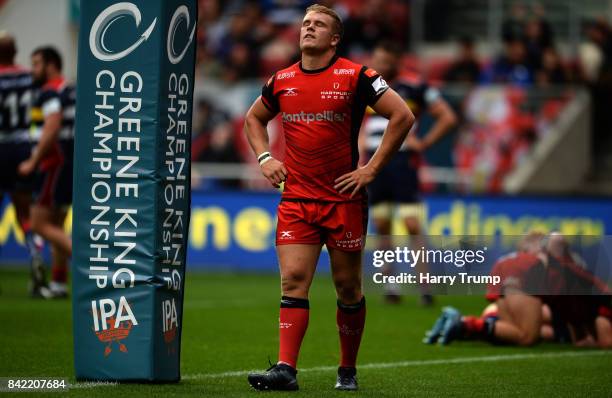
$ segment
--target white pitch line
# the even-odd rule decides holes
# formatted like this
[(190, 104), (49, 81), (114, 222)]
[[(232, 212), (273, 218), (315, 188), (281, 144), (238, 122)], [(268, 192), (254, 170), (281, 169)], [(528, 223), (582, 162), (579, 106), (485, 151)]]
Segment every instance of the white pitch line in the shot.
[[(426, 360), (414, 360), (394, 362), (373, 363), (358, 365), (358, 369), (379, 369), (403, 367), (424, 366), (434, 365), (453, 364), (471, 363), (478, 362), (496, 362), (528, 359), (555, 358), (608, 355), (612, 354), (610, 351), (569, 351), (565, 352), (539, 353), (500, 355), (473, 357), (466, 357)], [(198, 374), (184, 375), (182, 379), (187, 380), (210, 379), (245, 376), (254, 370), (243, 370), (241, 371), (232, 371), (217, 373), (202, 373)], [(316, 367), (299, 369), (299, 373), (310, 372), (324, 372), (337, 370), (337, 366), (320, 366)]]
[[(409, 367), (454, 364), (459, 364), (483, 362), (498, 362), (528, 359), (543, 359), (592, 356), (612, 355), (612, 351), (568, 351), (566, 352), (534, 353), (503, 355), (494, 355), (475, 357), (466, 357), (426, 360), (413, 360), (393, 362), (372, 363), (359, 365), (358, 369), (379, 369)], [(191, 380), (214, 379), (245, 376), (255, 370), (242, 370), (217, 373), (203, 373), (183, 375), (182, 380)], [(83, 382), (69, 385), (71, 389), (103, 387), (114, 387), (120, 385), (120, 383), (112, 382)], [(299, 369), (299, 373), (312, 372), (324, 372), (337, 370), (337, 366), (320, 366), (316, 367)]]

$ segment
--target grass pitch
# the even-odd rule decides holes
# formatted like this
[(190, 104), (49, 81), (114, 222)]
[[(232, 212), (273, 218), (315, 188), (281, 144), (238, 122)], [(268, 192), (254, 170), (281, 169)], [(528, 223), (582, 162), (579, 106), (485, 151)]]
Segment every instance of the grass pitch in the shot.
[[(426, 346), (421, 343), (424, 332), (438, 316), (441, 306), (451, 304), (466, 312), (479, 313), (485, 301), (478, 297), (438, 297), (434, 309), (419, 308), (416, 297), (407, 297), (400, 306), (383, 305), (381, 297), (372, 293), (368, 294), (367, 321), (359, 361), (362, 366), (359, 372), (360, 391), (356, 393), (336, 392), (333, 388), (338, 357), (338, 338), (335, 326), (335, 298), (330, 277), (325, 274), (317, 274), (311, 293), (310, 326), (302, 347), (299, 366), (300, 391), (293, 393), (259, 393), (251, 390), (246, 381), (246, 370), (267, 368), (267, 358), (276, 359), (279, 286), (277, 275), (257, 275), (189, 273), (186, 282), (185, 310), (183, 324), (182, 370), (183, 380), (178, 384), (157, 385), (137, 384), (92, 385), (76, 384), (66, 395), (80, 397), (136, 396), (251, 397), (260, 394), (278, 396), (339, 396), (354, 395), (367, 397), (432, 396), (612, 396), (612, 351), (578, 350), (568, 346), (543, 344), (533, 348), (493, 347), (483, 342), (458, 342), (448, 347)], [(24, 268), (0, 268), (0, 377), (65, 377), (74, 381), (73, 375), (70, 301), (39, 301), (28, 298), (26, 290), (28, 274)]]

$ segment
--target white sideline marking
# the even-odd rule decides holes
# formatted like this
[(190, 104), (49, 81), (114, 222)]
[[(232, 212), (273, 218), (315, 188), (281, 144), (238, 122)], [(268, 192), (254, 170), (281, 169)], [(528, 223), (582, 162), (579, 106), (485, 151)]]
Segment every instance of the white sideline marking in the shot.
[[(358, 365), (358, 369), (380, 369), (400, 367), (422, 366), (448, 364), (456, 364), (480, 362), (495, 362), (525, 359), (555, 358), (588, 356), (599, 355), (607, 355), (612, 354), (610, 351), (570, 351), (566, 352), (540, 353), (482, 356), (480, 357), (466, 357), (426, 360), (415, 360), (394, 362), (378, 363), (373, 363)], [(181, 378), (184, 380), (213, 379), (219, 378), (245, 376), (254, 370), (244, 370), (242, 371), (233, 371), (218, 373), (205, 373), (186, 375)], [(299, 373), (310, 372), (320, 372), (333, 371), (337, 370), (337, 366), (321, 366), (317, 367), (299, 369)]]
[[(475, 357), (466, 357), (426, 360), (414, 360), (394, 362), (372, 363), (359, 365), (357, 369), (379, 369), (405, 367), (427, 366), (432, 365), (459, 364), (482, 362), (497, 362), (518, 360), (525, 359), (542, 359), (593, 356), (612, 355), (612, 351), (598, 351), (590, 350), (588, 351), (572, 351), (562, 352), (540, 353), (513, 354), (507, 355), (494, 355)], [(183, 375), (182, 380), (191, 380), (214, 379), (244, 376), (255, 370), (242, 370), (217, 373), (203, 373)], [(107, 387), (117, 386), (121, 383), (107, 382), (89, 382), (72, 384), (69, 387), (77, 389), (84, 388)], [(335, 371), (338, 366), (320, 366), (316, 367), (299, 369), (299, 373), (312, 372), (320, 372)]]

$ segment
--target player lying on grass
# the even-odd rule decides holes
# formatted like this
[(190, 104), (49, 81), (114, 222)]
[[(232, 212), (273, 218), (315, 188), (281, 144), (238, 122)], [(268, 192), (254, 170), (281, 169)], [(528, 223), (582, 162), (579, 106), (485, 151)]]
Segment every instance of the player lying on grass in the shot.
[(564, 342), (571, 342), (578, 346), (598, 346), (604, 348), (612, 348), (612, 318), (610, 308), (610, 292), (606, 286), (575, 263), (566, 240), (559, 234), (545, 235), (531, 232), (519, 245), (519, 251), (503, 257), (496, 263), (490, 274), (501, 276), (501, 284), (488, 286), (487, 299), (495, 303), (495, 307), (488, 306), (480, 317), (472, 316), (462, 316), (456, 308), (444, 307), (442, 315), (426, 335), (424, 342), (430, 344), (436, 343), (447, 344), (456, 339), (482, 339), (490, 342), (529, 346), (543, 339)]
[(545, 240), (546, 244), (549, 273), (557, 271), (562, 277), (563, 286), (560, 294), (545, 296), (544, 300), (550, 307), (553, 320), (557, 319), (562, 325), (566, 325), (572, 343), (577, 346), (585, 346), (605, 348), (612, 348), (612, 310), (611, 301), (612, 293), (606, 284), (586, 270), (584, 266), (577, 262), (566, 239), (561, 234), (552, 234)]
[[(315, 5), (308, 8), (302, 23), (300, 37), (301, 61), (274, 74), (263, 88), (261, 97), (256, 100), (246, 116), (245, 131), (265, 177), (276, 187), (284, 181), (284, 191), (278, 209), (276, 243), (280, 269), (282, 298), (280, 304), (279, 333), (280, 341), (278, 362), (264, 372), (250, 374), (247, 379), (252, 387), (259, 390), (297, 390), (297, 363), (299, 350), (309, 321), (309, 292), (323, 243), (328, 247), (332, 276), (337, 295), (337, 311), (336, 318), (340, 343), (340, 363), (335, 388), (341, 390), (357, 390), (356, 361), (365, 323), (365, 299), (362, 293), (362, 257), (367, 218), (365, 187), (391, 158), (405, 139), (414, 122), (413, 114), (396, 92), (390, 88), (376, 71), (336, 56), (336, 49), (342, 35), (342, 23), (335, 11), (323, 6)], [(358, 135), (366, 106), (370, 106), (389, 121), (378, 150), (364, 167), (358, 167)], [(266, 124), (277, 115), (281, 115), (287, 155), (282, 163), (270, 155)]]

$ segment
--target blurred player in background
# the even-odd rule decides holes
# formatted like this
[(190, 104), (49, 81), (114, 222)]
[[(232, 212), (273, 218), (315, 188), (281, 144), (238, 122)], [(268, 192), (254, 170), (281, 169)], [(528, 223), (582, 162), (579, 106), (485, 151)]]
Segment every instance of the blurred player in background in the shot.
[[(389, 248), (390, 244), (388, 237), (391, 233), (394, 214), (401, 219), (411, 237), (412, 247), (419, 248), (425, 245), (421, 223), (423, 216), (423, 208), (419, 193), (419, 169), (422, 153), (437, 142), (457, 124), (457, 116), (436, 88), (430, 86), (415, 75), (400, 75), (402, 56), (402, 47), (392, 42), (381, 42), (374, 50), (371, 62), (374, 69), (378, 71), (389, 84), (405, 101), (417, 118), (425, 112), (431, 113), (436, 122), (421, 140), (414, 134), (410, 134), (388, 164), (380, 172), (369, 186), (368, 191), (373, 220), (377, 233), (381, 236), (383, 249)], [(379, 146), (388, 122), (385, 117), (368, 108), (369, 116), (363, 126), (363, 133), (360, 137), (360, 148), (366, 160), (371, 158)], [(401, 299), (397, 285), (386, 284), (386, 297), (388, 302), (397, 302)], [(421, 285), (422, 303), (427, 306), (433, 303), (426, 285)], [(390, 265), (386, 265), (384, 270), (385, 274), (395, 274)], [(418, 264), (416, 271), (427, 272), (423, 264)]]
[(469, 339), (482, 339), (492, 342), (499, 342), (527, 346), (532, 345), (539, 341), (541, 329), (543, 325), (542, 307), (543, 303), (541, 298), (534, 294), (542, 287), (542, 283), (545, 273), (541, 251), (541, 243), (544, 235), (539, 233), (533, 233), (526, 236), (519, 244), (517, 251), (501, 257), (492, 268), (491, 275), (497, 275), (501, 277), (500, 283), (496, 285), (488, 285), (487, 290), (487, 299), (495, 303), (497, 308), (485, 311), (481, 317), (471, 316), (461, 316), (457, 310), (451, 307), (447, 307), (443, 310), (443, 314), (426, 338), (426, 343), (434, 343), (447, 344), (458, 338)]
[(46, 284), (45, 269), (41, 253), (41, 245), (36, 243), (30, 220), (30, 208), (32, 200), (32, 177), (20, 175), (17, 171), (20, 163), (27, 159), (30, 155), (32, 145), (30, 134), (30, 111), (33, 98), (33, 84), (30, 72), (14, 63), (17, 50), (14, 38), (6, 33), (0, 33), (0, 195), (8, 193), (14, 206), (18, 222), (24, 233), (26, 243), (31, 259), (31, 273), (30, 294), (35, 297), (50, 297)]
[(481, 316), (462, 316), (456, 308), (446, 307), (432, 329), (428, 332), (424, 341), (429, 344), (438, 343), (447, 344), (456, 339), (482, 339), (490, 342), (530, 346), (542, 340), (550, 340), (582, 346), (597, 346), (603, 348), (612, 348), (612, 313), (610, 305), (610, 290), (606, 285), (576, 263), (569, 249), (569, 245), (563, 235), (554, 233), (549, 235), (534, 232), (527, 235), (519, 245), (519, 251), (503, 256), (494, 266), (490, 274), (500, 276), (500, 284), (488, 286), (486, 298), (494, 303), (486, 308)]
[(51, 47), (42, 47), (32, 52), (32, 74), (39, 89), (32, 111), (32, 121), (36, 128), (38, 141), (29, 158), (20, 164), (19, 171), (23, 176), (37, 175), (35, 202), (32, 208), (32, 228), (51, 244), (53, 253), (52, 280), (49, 286), (55, 297), (67, 296), (67, 268), (72, 249), (71, 239), (63, 228), (67, 212), (72, 201), (72, 170), (75, 91), (62, 75), (62, 58), (58, 51)]
[[(245, 129), (249, 142), (260, 163), (263, 175), (275, 186), (285, 182), (278, 214), (276, 242), (281, 274), (280, 343), (278, 362), (265, 372), (249, 374), (248, 381), (257, 390), (297, 390), (297, 362), (299, 350), (308, 325), (309, 313), (308, 295), (323, 243), (327, 246), (331, 262), (332, 275), (337, 295), (337, 324), (340, 338), (341, 356), (335, 388), (341, 390), (357, 390), (356, 359), (365, 323), (365, 301), (362, 291), (362, 253), (366, 231), (367, 209), (365, 187), (391, 158), (404, 140), (414, 121), (414, 116), (401, 98), (386, 83), (376, 71), (337, 56), (336, 50), (343, 34), (342, 21), (334, 11), (324, 6), (315, 5), (308, 8), (302, 23), (300, 37), (301, 61), (274, 74), (263, 88), (262, 96), (256, 100), (246, 116)], [(365, 166), (358, 167), (358, 135), (367, 105), (390, 121), (376, 151)], [(281, 114), (286, 146), (284, 163), (270, 155), (266, 125), (277, 114)]]
[(559, 233), (553, 233), (545, 237), (542, 247), (545, 254), (545, 262), (548, 274), (562, 281), (562, 287), (561, 294), (544, 296), (543, 299), (550, 308), (553, 320), (557, 319), (566, 325), (571, 342), (577, 346), (608, 348), (612, 348), (612, 291), (604, 282), (588, 271), (575, 254), (571, 250), (570, 245), (566, 237)]

